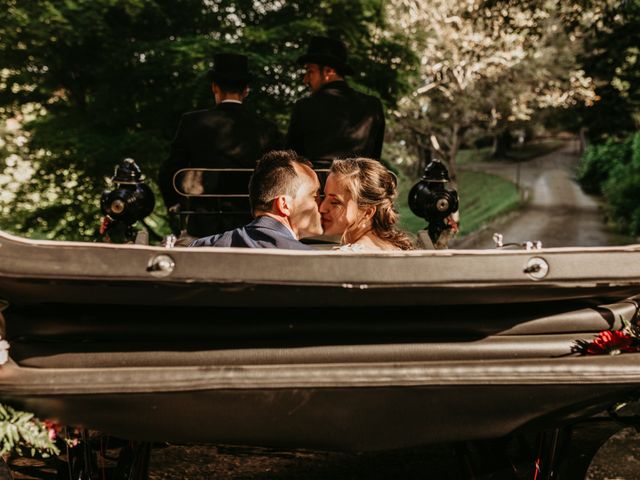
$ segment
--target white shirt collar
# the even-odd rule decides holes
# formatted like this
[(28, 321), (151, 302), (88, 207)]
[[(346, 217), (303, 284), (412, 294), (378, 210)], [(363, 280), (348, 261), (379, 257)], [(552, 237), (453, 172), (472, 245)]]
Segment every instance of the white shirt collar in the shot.
[(283, 223), (284, 226), (289, 230), (291, 234), (294, 239), (299, 240), (297, 236), (289, 226), (289, 225)]
[(231, 103), (242, 104), (242, 101), (237, 100), (233, 99), (226, 99), (221, 101), (221, 104), (227, 103)]

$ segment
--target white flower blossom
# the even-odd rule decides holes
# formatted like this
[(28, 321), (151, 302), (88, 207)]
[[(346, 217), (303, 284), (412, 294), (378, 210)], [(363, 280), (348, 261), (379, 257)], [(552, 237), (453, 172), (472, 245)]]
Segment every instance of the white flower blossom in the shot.
[(2, 340), (2, 337), (0, 337), (0, 365), (4, 365), (8, 360), (9, 358), (8, 351), (10, 347), (8, 342), (6, 340)]
[[(560, 0), (548, 0), (535, 6), (515, 4), (490, 8), (482, 0), (431, 0), (425, 9), (423, 0), (390, 0), (386, 5), (388, 14), (397, 20), (396, 27), (409, 38), (410, 46), (419, 58), (418, 80), (412, 92), (398, 102), (396, 116), (405, 132), (408, 127), (419, 143), (435, 133), (443, 147), (442, 154), (453, 160), (461, 143), (471, 135), (498, 133), (510, 123), (530, 120), (536, 111), (547, 108), (567, 107), (583, 101), (587, 106), (595, 101), (594, 81), (579, 69), (576, 56), (581, 46), (576, 36), (571, 37), (562, 26), (559, 14), (566, 8)], [(584, 13), (582, 23), (586, 28), (598, 18)]]

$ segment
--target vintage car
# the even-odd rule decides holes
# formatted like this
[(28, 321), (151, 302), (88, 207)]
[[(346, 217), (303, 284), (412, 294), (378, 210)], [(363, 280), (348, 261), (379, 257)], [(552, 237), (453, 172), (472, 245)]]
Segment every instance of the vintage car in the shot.
[[(10, 343), (8, 362), (0, 367), (0, 400), (67, 424), (134, 441), (201, 442), (354, 451), (377, 451), (460, 442), (491, 443), (492, 456), (508, 458), (514, 470), (502, 475), (475, 478), (534, 478), (583, 478), (595, 450), (626, 421), (618, 405), (635, 401), (640, 393), (640, 353), (592, 355), (583, 347), (600, 332), (635, 328), (640, 296), (640, 246), (542, 249), (430, 250), (373, 253), (168, 247), (141, 245), (27, 240), (0, 231), (0, 335)], [(485, 462), (477, 471), (489, 474), (498, 462)], [(88, 461), (76, 478), (92, 478)], [(515, 463), (512, 441), (532, 448), (518, 448)]]

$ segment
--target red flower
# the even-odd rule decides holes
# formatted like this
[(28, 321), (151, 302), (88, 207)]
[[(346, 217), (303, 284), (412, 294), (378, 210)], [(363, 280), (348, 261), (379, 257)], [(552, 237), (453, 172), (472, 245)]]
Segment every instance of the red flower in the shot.
[(54, 441), (57, 437), (59, 432), (61, 431), (62, 427), (58, 422), (51, 420), (44, 420), (43, 423), (45, 427), (48, 431), (49, 439)]
[(99, 230), (100, 235), (104, 235), (108, 228), (111, 222), (111, 219), (106, 216), (102, 218), (101, 224)]
[(637, 352), (639, 348), (634, 338), (622, 331), (611, 331), (607, 330), (602, 332), (590, 343), (586, 347), (585, 353), (590, 354), (615, 354), (625, 352)]
[(444, 219), (446, 220), (444, 220), (446, 224), (448, 229), (452, 231), (450, 232), (454, 234), (459, 231), (459, 227), (458, 223), (453, 216), (454, 215), (449, 215), (449, 216)]

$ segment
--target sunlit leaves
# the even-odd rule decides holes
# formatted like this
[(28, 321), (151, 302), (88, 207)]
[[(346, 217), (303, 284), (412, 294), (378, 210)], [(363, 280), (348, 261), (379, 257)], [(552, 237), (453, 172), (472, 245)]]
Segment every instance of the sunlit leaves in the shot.
[(0, 404), (0, 455), (14, 451), (20, 455), (29, 455), (34, 456), (37, 452), (44, 457), (61, 453), (51, 437), (49, 429), (31, 413), (20, 411), (15, 409), (8, 405)]
[[(338, 36), (349, 44), (352, 64), (356, 72), (352, 82), (357, 88), (374, 92), (392, 105), (406, 84), (406, 71), (413, 58), (400, 33), (388, 35), (383, 0), (295, 0), (32, 0), (23, 2), (9, 2), (0, 12), (0, 124), (17, 121), (22, 132), (4, 136), (5, 145), (0, 147), (0, 171), (12, 186), (0, 199), (0, 227), (32, 236), (65, 239), (92, 239), (99, 220), (98, 198), (116, 163), (126, 157), (133, 157), (153, 184), (158, 167), (166, 155), (180, 115), (186, 111), (210, 107), (214, 104), (208, 74), (215, 53), (231, 50), (248, 55), (255, 78), (248, 101), (250, 107), (286, 128), (292, 103), (305, 93), (296, 59), (303, 52), (311, 35), (324, 34)], [(4, 161), (14, 154), (31, 167), (32, 174), (16, 184), (15, 171), (4, 171)], [(26, 104), (39, 106), (31, 116), (22, 114)], [(18, 145), (18, 135), (28, 140)]]
[(558, 14), (562, 9), (559, 0), (528, 5), (522, 2), (469, 0), (434, 0), (427, 9), (417, 0), (394, 0), (387, 5), (399, 14), (399, 24), (402, 29), (411, 33), (413, 47), (420, 57), (414, 90), (400, 102), (396, 115), (402, 125), (413, 134), (405, 137), (419, 149), (434, 149), (428, 138), (434, 134), (443, 149), (436, 153), (452, 162), (460, 145), (474, 137), (499, 133), (512, 123), (530, 120), (535, 112), (544, 109), (569, 106), (579, 102), (594, 102), (593, 82), (578, 65), (576, 55), (582, 45), (568, 33)]

